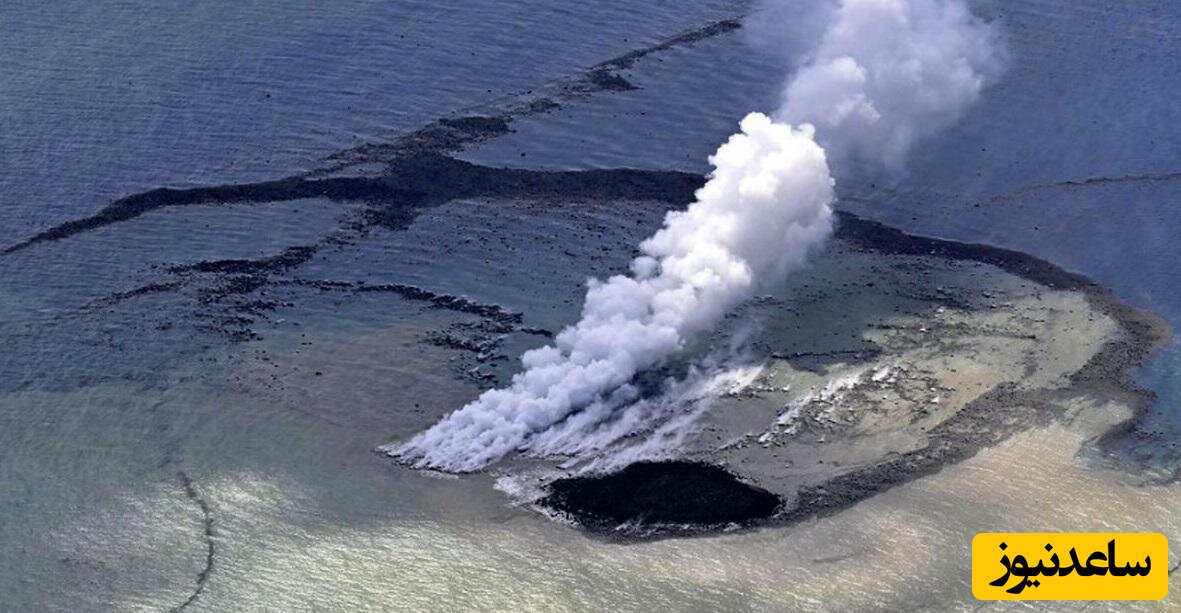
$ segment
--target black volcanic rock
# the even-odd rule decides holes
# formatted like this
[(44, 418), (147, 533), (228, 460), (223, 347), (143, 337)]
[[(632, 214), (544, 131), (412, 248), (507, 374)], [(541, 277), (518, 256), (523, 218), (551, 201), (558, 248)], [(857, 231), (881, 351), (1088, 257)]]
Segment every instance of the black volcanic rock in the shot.
[(680, 461), (638, 462), (612, 474), (561, 479), (550, 484), (550, 494), (540, 501), (541, 505), (567, 514), (589, 529), (600, 531), (611, 531), (625, 525), (636, 530), (671, 525), (678, 525), (700, 529), (730, 524), (746, 525), (771, 516), (779, 509), (781, 502), (777, 496), (763, 489), (744, 483), (722, 468), (708, 464)]

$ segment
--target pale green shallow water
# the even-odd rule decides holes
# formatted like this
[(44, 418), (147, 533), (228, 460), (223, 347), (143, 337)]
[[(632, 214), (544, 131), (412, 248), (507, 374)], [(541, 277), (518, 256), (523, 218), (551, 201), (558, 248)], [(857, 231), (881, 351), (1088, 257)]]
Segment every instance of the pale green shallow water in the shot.
[[(456, 376), (452, 359), (459, 353), (422, 342), (424, 333), (475, 317), (432, 309), (392, 296), (345, 297), (311, 292), (259, 327), (263, 340), (187, 353), (179, 343), (170, 345), (172, 367), (146, 378), (100, 380), (58, 391), (14, 391), (0, 398), (0, 483), (4, 487), (0, 592), (10, 610), (166, 610), (192, 595), (206, 561), (202, 510), (186, 496), (179, 473), (187, 473), (213, 519), (213, 568), (203, 589), (187, 610), (784, 610), (971, 609), (975, 604), (965, 586), (970, 535), (986, 529), (1077, 529), (1099, 513), (1104, 527), (1181, 533), (1178, 488), (1124, 488), (1121, 475), (1098, 474), (1072, 459), (1084, 437), (1063, 431), (1049, 437), (1058, 447), (1026, 441), (1016, 455), (1079, 471), (997, 467), (982, 461), (888, 492), (829, 519), (744, 534), (628, 545), (603, 542), (519, 506), (493, 487), (494, 476), (434, 477), (400, 469), (371, 449), (427, 427), (437, 412), (459, 406), (479, 392), (474, 384)], [(531, 227), (558, 240), (538, 252), (555, 256), (593, 228), (607, 233), (598, 240), (623, 244), (657, 219), (658, 208), (640, 204), (549, 210), (459, 202), (430, 212), (404, 235), (421, 241), (422, 262), (443, 262), (431, 250), (446, 251), (456, 260), (491, 258), (510, 273), (486, 291), (516, 286), (516, 303), (564, 302), (581, 292), (572, 282), (562, 291), (538, 284), (534, 267), (526, 277), (511, 274), (511, 244), (472, 244), (467, 252), (439, 238), (459, 226), (518, 227), (520, 241), (535, 241)], [(106, 358), (111, 373), (153, 368), (145, 354), (121, 352), (119, 342), (183, 311), (159, 295), (57, 326), (109, 336)], [(323, 261), (350, 261), (360, 245), (335, 252)], [(76, 356), (58, 355), (59, 368), (76, 367)], [(396, 243), (383, 243), (398, 262), (406, 256)], [(555, 267), (551, 281), (576, 272)], [(347, 270), (339, 264), (310, 271)], [(807, 285), (807, 271), (792, 282)]]
[[(1095, 529), (1154, 528), (1176, 535), (1181, 528), (1172, 510), (1181, 498), (1175, 489), (1138, 498), (1102, 480), (1096, 490), (1085, 490), (1060, 474), (1037, 470), (1037, 456), (1011, 470), (965, 469), (972, 479), (971, 491), (951, 491), (931, 480), (893, 491), (829, 520), (750, 534), (625, 546), (601, 542), (509, 504), (487, 478), (441, 479), (398, 471), (363, 446), (397, 430), (396, 419), (362, 416), (347, 426), (327, 426), (322, 419), (284, 411), (241, 394), (179, 389), (158, 395), (116, 384), (64, 395), (5, 399), (6, 436), (23, 430), (24, 452), (6, 455), (2, 476), (8, 493), (40, 503), (24, 505), (3, 526), (5, 608), (12, 610), (161, 610), (185, 600), (204, 561), (200, 512), (185, 496), (172, 472), (183, 468), (192, 475), (214, 518), (215, 561), (210, 581), (190, 610), (605, 610), (882, 610), (919, 606), (939, 610), (973, 604), (964, 591), (965, 548), (972, 533), (982, 529), (1076, 527), (1102, 517)], [(12, 424), (48, 401), (59, 419)], [(1041, 443), (1029, 440), (1018, 455), (1034, 454)], [(390, 392), (406, 380), (392, 375)], [(173, 463), (157, 468), (167, 452)], [(1011, 491), (998, 500), (995, 489)], [(326, 386), (337, 374), (325, 372)]]

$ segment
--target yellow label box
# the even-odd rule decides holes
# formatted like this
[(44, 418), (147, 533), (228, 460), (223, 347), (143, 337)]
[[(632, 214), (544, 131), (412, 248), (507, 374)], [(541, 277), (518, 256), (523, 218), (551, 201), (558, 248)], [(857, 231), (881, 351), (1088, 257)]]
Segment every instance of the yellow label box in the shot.
[(972, 540), (972, 588), (974, 596), (981, 600), (1157, 600), (1165, 597), (1168, 590), (1168, 544), (1165, 535), (1157, 533), (980, 533)]

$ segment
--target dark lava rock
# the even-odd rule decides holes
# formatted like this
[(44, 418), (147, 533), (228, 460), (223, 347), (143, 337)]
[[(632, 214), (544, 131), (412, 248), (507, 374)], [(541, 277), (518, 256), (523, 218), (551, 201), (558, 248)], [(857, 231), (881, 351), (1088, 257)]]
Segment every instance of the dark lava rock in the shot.
[(560, 479), (550, 484), (550, 494), (540, 501), (540, 505), (565, 513), (592, 531), (614, 531), (624, 526), (637, 532), (660, 531), (663, 526), (679, 526), (676, 531), (696, 532), (731, 524), (748, 525), (776, 514), (781, 502), (777, 496), (763, 489), (744, 483), (722, 468), (708, 464), (680, 461), (637, 462), (618, 472), (606, 475)]

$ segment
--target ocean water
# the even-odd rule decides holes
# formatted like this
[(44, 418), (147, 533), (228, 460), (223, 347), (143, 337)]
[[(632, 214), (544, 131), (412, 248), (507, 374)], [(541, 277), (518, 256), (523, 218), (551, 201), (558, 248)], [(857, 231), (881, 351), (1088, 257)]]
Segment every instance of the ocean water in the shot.
[[(432, 424), (429, 408), (458, 407), (478, 393), (477, 383), (454, 375), (473, 367), (426, 339), (437, 333), (469, 333), (477, 318), (388, 294), (349, 294), (291, 285), (266, 288), (273, 311), (225, 310), (199, 284), (96, 306), (95, 300), (168, 278), (162, 271), (202, 260), (267, 256), (328, 234), (353, 212), (350, 205), (312, 198), (267, 206), (224, 205), (168, 210), (0, 258), (0, 610), (421, 610), (459, 608), (506, 610), (705, 610), (967, 608), (955, 576), (940, 575), (939, 589), (913, 590), (939, 565), (922, 555), (887, 579), (848, 569), (846, 595), (826, 593), (822, 559), (871, 552), (864, 567), (894, 559), (880, 552), (948, 546), (997, 517), (958, 517), (956, 508), (983, 506), (982, 495), (918, 482), (829, 523), (740, 535), (622, 547), (594, 540), (520, 507), (493, 487), (493, 477), (431, 478), (402, 470), (371, 451)], [(0, 244), (93, 212), (115, 198), (147, 189), (255, 181), (309, 170), (326, 156), (357, 143), (390, 138), (442, 116), (540, 85), (684, 30), (751, 11), (748, 2), (342, 2), (328, 3), (32, 2), (7, 0), (0, 10)], [(1175, 4), (1040, 1), (974, 3), (980, 14), (1002, 18), (1013, 54), (1010, 72), (958, 126), (918, 149), (904, 177), (871, 177), (861, 169), (842, 169), (845, 207), (914, 231), (1016, 247), (1090, 275), (1131, 301), (1181, 324), (1175, 277), (1181, 179), (1127, 179), (1079, 187), (1051, 185), (1091, 177), (1158, 176), (1178, 172), (1179, 11)], [(585, 202), (574, 211), (519, 202), (458, 201), (423, 213), (407, 231), (372, 230), (288, 272), (289, 280), (411, 284), (521, 311), (527, 325), (554, 329), (576, 316), (585, 276), (607, 274), (625, 264), (636, 241), (659, 224), (662, 204)], [(539, 168), (633, 167), (705, 170), (704, 159), (747, 110), (773, 108), (783, 73), (778, 59), (750, 50), (739, 31), (658, 53), (624, 73), (640, 89), (595, 95), (514, 124), (515, 131), (463, 155), (481, 163)], [(1181, 350), (1173, 343), (1138, 375), (1161, 399), (1143, 429), (1161, 434), (1129, 449), (1164, 466), (1181, 423)], [(1112, 525), (1136, 525), (1136, 509), (1175, 524), (1174, 494), (1112, 489), (1106, 477), (1082, 474), (1029, 486), (1064, 494), (1083, 483), (1112, 510)], [(234, 316), (250, 317), (260, 338), (242, 344), (225, 338)], [(543, 339), (515, 333), (503, 342), (510, 357)], [(1072, 508), (1065, 498), (1022, 519), (1032, 524)], [(507, 377), (516, 365), (505, 359), (484, 368)], [(941, 500), (927, 511), (914, 500)]]
[(155, 187), (235, 182), (271, 178), (307, 168), (324, 156), (366, 139), (397, 134), (449, 113), (531, 87), (676, 32), (741, 12), (741, 5), (726, 1), (632, 3), (617, 1), (596, 4), (486, 1), (451, 3), (420, 1), (319, 3), (301, 2), (232, 3), (122, 2), (111, 5), (69, 1), (50, 3), (16, 0), (0, 6), (0, 52), (5, 60), (0, 68), (0, 143), (2, 236), (6, 242), (95, 209), (116, 197)]

